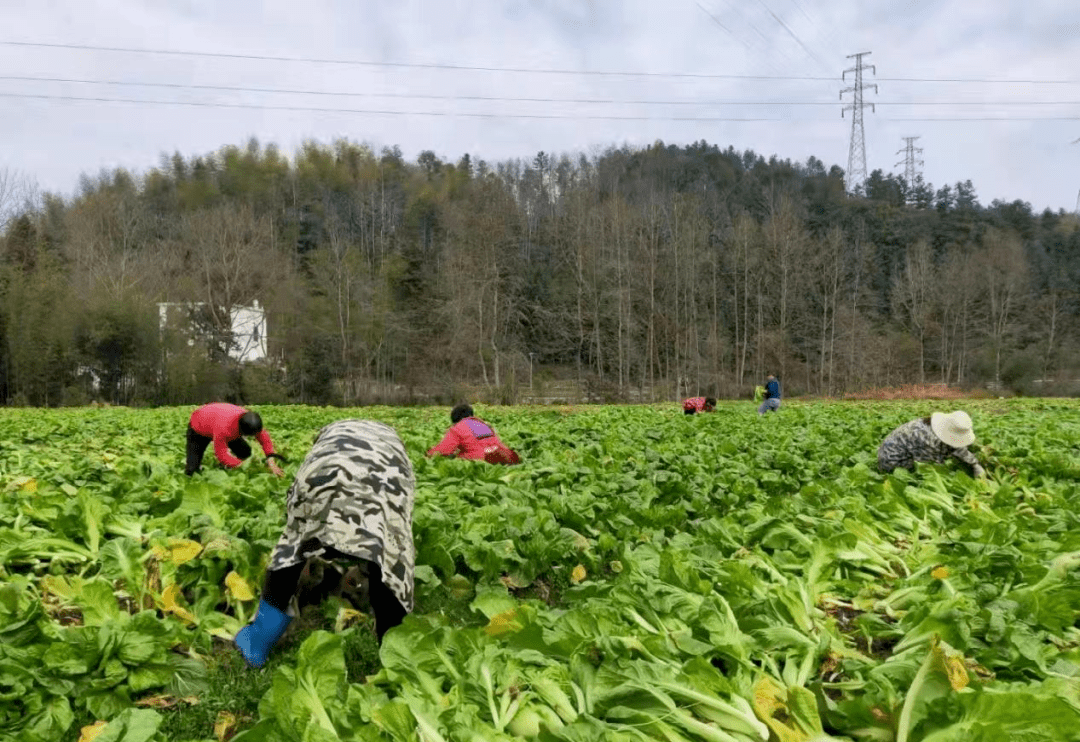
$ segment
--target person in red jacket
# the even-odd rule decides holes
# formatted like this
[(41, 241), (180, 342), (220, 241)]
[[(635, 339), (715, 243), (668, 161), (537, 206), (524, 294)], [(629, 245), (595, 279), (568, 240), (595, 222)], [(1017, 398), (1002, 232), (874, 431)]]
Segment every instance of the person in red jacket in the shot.
[(696, 397), (687, 399), (683, 403), (684, 414), (690, 415), (702, 412), (714, 412), (716, 403), (715, 398), (709, 397)]
[(469, 404), (462, 404), (454, 407), (450, 414), (453, 425), (447, 432), (441, 442), (427, 451), (428, 457), (437, 454), (456, 456), (467, 459), (482, 460), (497, 464), (517, 464), (521, 462), (518, 454), (503, 444), (490, 426), (474, 416), (473, 410)]
[(251, 435), (259, 442), (266, 457), (266, 464), (276, 476), (283, 476), (283, 472), (273, 459), (280, 456), (275, 453), (270, 436), (263, 428), (261, 417), (256, 413), (235, 405), (224, 403), (211, 403), (196, 409), (191, 415), (187, 431), (186, 462), (185, 474), (189, 476), (200, 470), (206, 448), (213, 442), (215, 456), (227, 468), (237, 467), (252, 454), (252, 449), (242, 436)]

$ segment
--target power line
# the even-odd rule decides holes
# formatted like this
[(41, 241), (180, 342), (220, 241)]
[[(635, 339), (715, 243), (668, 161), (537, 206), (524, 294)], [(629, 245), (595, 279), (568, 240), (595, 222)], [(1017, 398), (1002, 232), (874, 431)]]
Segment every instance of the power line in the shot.
[[(11, 75), (0, 75), (0, 81), (45, 82), (132, 87), (155, 87), (159, 88), (322, 96), (438, 100), (455, 100), (505, 102), (520, 102), (625, 105), (753, 105), (776, 106), (833, 106), (835, 101), (804, 101), (782, 100), (767, 101), (739, 100), (665, 100), (586, 98), (529, 97), (441, 94), (324, 90), (180, 83)], [(1065, 105), (1080, 106), (1080, 100), (1034, 101), (965, 101), (946, 100), (942, 101), (876, 101), (875, 105), (892, 106), (1053, 106)]]
[[(529, 68), (459, 65), (436, 63), (379, 62), (367, 60), (360, 60), (264, 55), (105, 46), (82, 44), (71, 44), (0, 40), (0, 45), (24, 47), (53, 48), (124, 53), (236, 59), (321, 64), (401, 68), (406, 68), (534, 74), (612, 76), (670, 78), (729, 79), (804, 81), (820, 81), (837, 82), (836, 78), (825, 76), (752, 75), (706, 73), (621, 71), (607, 70), (577, 70), (546, 68)], [(995, 78), (943, 78), (895, 77), (897, 78), (877, 78), (883, 81), (941, 83), (1030, 84), (1053, 84), (1080, 85), (1080, 79), (1017, 79)]]
[[(583, 120), (612, 120), (645, 121), (652, 120), (716, 122), (770, 122), (803, 124), (810, 123), (827, 123), (826, 119), (795, 119), (748, 117), (690, 116), (620, 116), (585, 114), (565, 115), (464, 112), (411, 111), (376, 109), (361, 109), (252, 104), (203, 101), (160, 100), (14, 93), (0, 91), (0, 97), (73, 102), (90, 102), (216, 108), (338, 113), (350, 114), (451, 117)], [(881, 118), (886, 121), (971, 122), (990, 121), (1080, 121), (1080, 116), (1056, 117), (987, 117)]]
[(0, 45), (31, 47), (56, 48), (127, 53), (236, 59), (338, 65), (490, 72), (502, 72), (536, 74), (616, 76), (666, 78), (731, 79), (819, 80), (835, 82), (835, 78), (804, 76), (772, 76), (694, 73), (662, 73), (654, 72), (579, 70), (458, 65), (439, 63), (378, 62), (367, 60), (358, 60), (205, 52), (185, 50), (146, 49), (75, 44), (65, 44), (0, 40)]
[(361, 97), (414, 99), (526, 102), (595, 104), (678, 105), (835, 105), (829, 101), (711, 101), (653, 100), (532, 97), (521, 97), (380, 92), (326, 91), (303, 89), (274, 88), (181, 83), (149, 82), (7, 75), (0, 75), (0, 80), (39, 82), (49, 82), (140, 87), (159, 87), (173, 89), (195, 89), (234, 92), (248, 92), (345, 97)]
[(788, 34), (799, 44), (801, 48), (819, 64), (825, 67), (825, 63), (811, 50), (803, 42), (790, 28), (785, 22), (781, 19), (765, 4), (764, 0), (757, 0), (758, 2)]
[[(738, 41), (748, 50), (752, 50), (750, 43), (742, 36), (736, 34), (726, 25), (720, 21), (718, 17), (709, 10), (697, 0), (694, 0), (695, 3), (702, 12), (709, 16), (712, 21), (729, 35)], [(751, 23), (752, 27), (764, 41), (766, 37), (754, 28)], [(770, 61), (769, 66), (776, 70), (776, 68)]]
[(718, 26), (734, 38), (742, 42), (744, 46), (748, 46), (744, 40), (737, 36), (712, 13), (704, 7), (701, 3), (696, 0), (693, 0), (699, 9), (703, 12)]
[(975, 83), (998, 84), (1045, 84), (1080, 85), (1080, 79), (1016, 79), (994, 78), (917, 78), (911, 77), (895, 78), (885, 77), (883, 78), (875, 78), (882, 81), (899, 82), (953, 83)]
[(558, 119), (575, 120), (591, 119), (608, 120), (670, 120), (674, 121), (747, 122), (776, 121), (781, 119), (758, 118), (704, 117), (650, 116), (620, 116), (598, 115), (514, 114), (467, 112), (412, 111), (286, 106), (217, 102), (182, 101), (178, 100), (157, 100), (28, 94), (0, 92), (0, 97), (50, 100), (184, 106), (198, 107), (268, 110), (383, 115), (490, 118)]
[(1014, 116), (987, 116), (983, 117), (930, 117), (926, 118), (910, 117), (883, 117), (879, 120), (894, 122), (900, 121), (915, 122), (970, 122), (1003, 121), (1028, 122), (1035, 121), (1080, 121), (1080, 116), (1046, 116), (1036, 117)]

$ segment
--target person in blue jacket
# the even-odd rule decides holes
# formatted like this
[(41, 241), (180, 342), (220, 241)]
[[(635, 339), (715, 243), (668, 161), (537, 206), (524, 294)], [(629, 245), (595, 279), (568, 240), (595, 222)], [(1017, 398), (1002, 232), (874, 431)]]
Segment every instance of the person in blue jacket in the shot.
[(781, 389), (780, 384), (775, 375), (770, 374), (767, 378), (767, 382), (765, 388), (765, 398), (758, 410), (758, 415), (764, 415), (766, 412), (779, 410), (781, 402)]

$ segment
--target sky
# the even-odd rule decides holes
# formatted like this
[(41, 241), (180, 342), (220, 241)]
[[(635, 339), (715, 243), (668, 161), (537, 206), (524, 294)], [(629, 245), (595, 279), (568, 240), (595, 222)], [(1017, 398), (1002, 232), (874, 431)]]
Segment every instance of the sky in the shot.
[(812, 156), (847, 169), (852, 131), (854, 73), (854, 54), (864, 51), (864, 122), (867, 171), (904, 172), (904, 137), (916, 137), (921, 174), (936, 187), (971, 179), (984, 206), (996, 199), (1029, 201), (1035, 211), (1077, 208), (1080, 185), (1080, 36), (1080, 3), (1071, 0), (568, 0), (147, 0), (3, 0), (0, 4), (0, 170), (32, 178), (41, 189), (65, 195), (75, 194), (81, 175), (121, 167), (143, 174), (166, 154), (202, 155), (255, 138), (291, 154), (307, 139), (328, 143), (343, 137), (380, 149), (397, 145), (410, 161), (425, 149), (454, 162), (464, 154), (491, 162), (548, 154), (595, 154), (611, 146), (706, 142), (801, 162)]

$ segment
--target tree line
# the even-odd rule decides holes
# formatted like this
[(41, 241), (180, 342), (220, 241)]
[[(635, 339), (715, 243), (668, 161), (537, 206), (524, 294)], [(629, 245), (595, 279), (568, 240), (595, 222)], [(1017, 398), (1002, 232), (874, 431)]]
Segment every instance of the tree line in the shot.
[[(0, 398), (10, 404), (190, 404), (218, 398), (250, 403), (356, 404), (470, 398), (513, 403), (558, 381), (596, 400), (660, 400), (700, 394), (746, 397), (768, 372), (780, 376), (788, 393), (836, 395), (872, 387), (934, 382), (971, 386), (991, 383), (1026, 393), (1069, 393), (1078, 364), (1080, 225), (1075, 215), (1047, 210), (1037, 215), (1025, 201), (979, 203), (971, 181), (936, 187), (876, 170), (855, 193), (846, 193), (843, 170), (812, 157), (803, 164), (705, 143), (613, 148), (591, 156), (548, 155), (490, 164), (466, 155), (452, 163), (427, 150), (409, 163), (397, 147), (376, 151), (355, 142), (307, 143), (291, 158), (254, 140), (199, 157), (168, 156), (142, 175), (119, 170), (84, 177), (74, 196), (46, 194), (6, 203), (0, 177), (0, 350)], [(257, 301), (267, 309), (269, 360), (242, 365), (230, 357), (229, 309)], [(183, 322), (162, 325), (156, 305), (164, 301), (193, 307)]]

